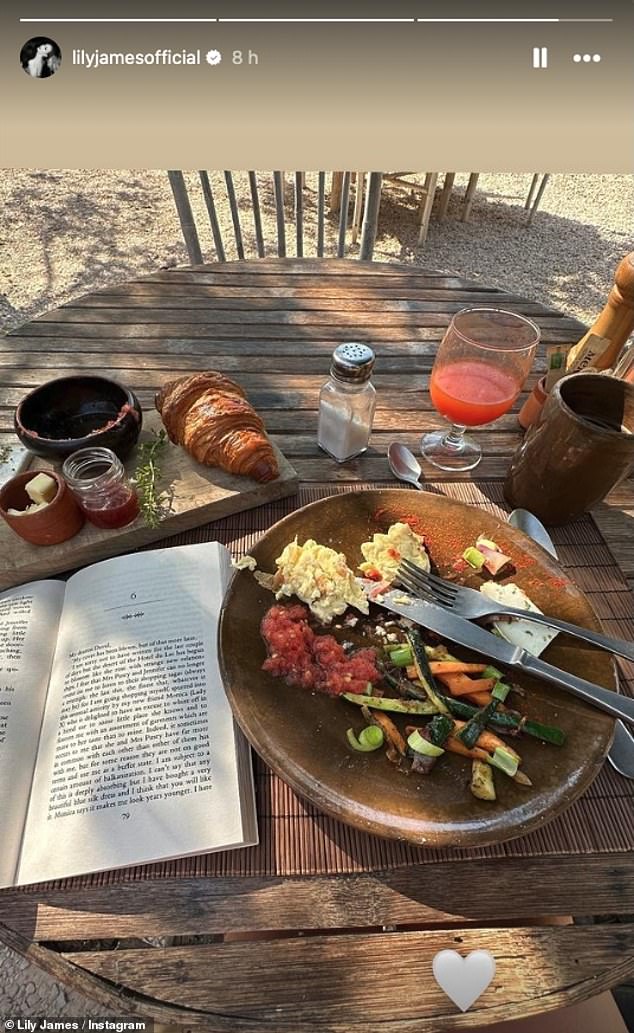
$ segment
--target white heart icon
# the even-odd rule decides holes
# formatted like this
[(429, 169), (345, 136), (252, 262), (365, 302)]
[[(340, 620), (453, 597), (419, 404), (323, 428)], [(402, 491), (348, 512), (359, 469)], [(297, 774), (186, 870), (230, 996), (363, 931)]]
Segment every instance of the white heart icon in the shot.
[(455, 950), (446, 949), (437, 953), (433, 959), (432, 967), (435, 980), (448, 997), (453, 1001), (462, 1012), (467, 1011), (486, 989), (494, 978), (496, 967), (495, 959), (488, 950), (474, 950), (465, 959)]

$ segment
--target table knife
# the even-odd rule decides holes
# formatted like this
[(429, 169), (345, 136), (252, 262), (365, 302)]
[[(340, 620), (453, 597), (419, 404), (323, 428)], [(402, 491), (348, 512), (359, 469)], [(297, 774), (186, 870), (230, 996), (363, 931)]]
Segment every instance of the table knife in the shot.
[[(504, 665), (550, 682), (608, 713), (634, 725), (634, 699), (627, 698), (572, 674), (566, 672), (532, 655), (521, 647), (512, 645), (494, 634), (436, 605), (405, 594), (403, 590), (393, 589), (373, 597), (368, 593), (370, 601), (394, 613), (407, 618), (446, 639), (473, 650), (489, 658), (494, 658)], [(369, 585), (376, 591), (376, 583), (365, 583), (366, 591)]]
[[(607, 755), (607, 759), (614, 769), (622, 776), (634, 780), (634, 737), (627, 727), (618, 719), (615, 723), (614, 739)], [(514, 509), (508, 517), (509, 524), (521, 531), (547, 551), (556, 559), (558, 559), (556, 548), (547, 530), (538, 518), (528, 511), (521, 509)]]

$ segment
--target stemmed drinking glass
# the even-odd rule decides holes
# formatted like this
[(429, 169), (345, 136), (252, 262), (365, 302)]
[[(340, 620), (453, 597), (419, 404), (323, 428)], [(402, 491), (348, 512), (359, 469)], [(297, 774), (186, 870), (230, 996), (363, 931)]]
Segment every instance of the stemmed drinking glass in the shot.
[(422, 455), (432, 464), (446, 470), (470, 470), (479, 463), (483, 452), (479, 443), (465, 435), (466, 428), (492, 422), (510, 410), (522, 387), (530, 370), (540, 336), (540, 330), (531, 320), (511, 312), (490, 308), (467, 308), (455, 313), (439, 347), (431, 374), (430, 393), (433, 405), (451, 424), (450, 429), (424, 434), (421, 443)]

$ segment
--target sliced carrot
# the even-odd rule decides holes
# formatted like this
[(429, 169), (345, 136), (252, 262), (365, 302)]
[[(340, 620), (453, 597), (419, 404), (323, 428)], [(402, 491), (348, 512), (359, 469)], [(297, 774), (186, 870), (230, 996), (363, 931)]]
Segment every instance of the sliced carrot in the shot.
[(491, 692), (497, 682), (497, 678), (483, 678), (481, 679), (472, 679), (471, 682), (472, 690), (475, 692)]
[(477, 663), (466, 663), (458, 661), (438, 661), (429, 661), (429, 667), (432, 674), (466, 674), (470, 673), (474, 674), (481, 673), (485, 670), (486, 665)]
[[(451, 736), (446, 741), (444, 745), (446, 749), (457, 754), (490, 763), (491, 757), (486, 751), (476, 746), (472, 749), (468, 749), (460, 740), (455, 737)], [(513, 781), (526, 786), (531, 786), (532, 782), (524, 772), (518, 770), (513, 777)], [(507, 745), (505, 749), (510, 752)]]
[(463, 674), (438, 674), (436, 676), (440, 682), (448, 688), (452, 695), (457, 695), (466, 694), (469, 692), (477, 691), (477, 688), (473, 688), (474, 680), (469, 678)]
[(406, 668), (406, 674), (408, 679), (413, 681), (418, 679), (418, 673), (415, 666), (411, 665)]
[[(465, 757), (476, 759), (490, 763), (492, 754), (496, 748), (501, 747), (508, 753), (516, 757), (521, 764), (521, 757), (507, 744), (492, 733), (486, 731), (480, 735), (477, 745), (471, 749), (465, 746), (463, 742), (454, 735), (448, 737), (444, 744), (444, 748), (449, 751)], [(519, 769), (513, 777), (514, 781), (526, 786), (532, 786), (532, 781)], [(455, 719), (454, 726), (457, 732), (463, 727), (466, 723)], [(415, 730), (421, 730), (416, 726), (407, 726), (405, 731), (408, 735)]]
[(489, 692), (493, 689), (496, 683), (496, 678), (477, 679), (473, 679), (462, 673), (450, 674), (441, 674), (437, 675), (438, 679), (449, 688), (452, 695), (457, 697), (465, 695), (470, 695), (474, 693)]
[[(457, 754), (474, 759), (486, 760), (490, 758), (488, 753), (484, 749), (477, 747), (469, 748), (462, 743), (463, 742), (454, 735), (450, 735), (444, 743), (444, 748)], [(406, 726), (405, 732), (407, 736), (416, 730), (419, 731), (422, 729), (418, 726)], [(454, 724), (456, 731), (463, 727), (465, 722), (455, 720)]]
[(480, 707), (487, 706), (493, 699), (491, 692), (480, 692), (478, 693), (472, 693), (465, 697), (468, 701), (473, 703)]
[[(516, 757), (519, 763), (521, 759), (518, 753), (503, 740), (492, 732), (486, 729), (480, 735), (476, 743), (476, 748), (492, 753), (498, 748), (502, 748), (508, 753)], [(454, 728), (458, 733), (467, 723), (459, 720), (454, 720)]]
[(451, 735), (446, 741), (444, 745), (446, 749), (457, 754), (474, 759), (478, 759), (486, 761), (490, 760), (490, 755), (483, 749), (477, 747), (469, 748), (464, 745), (462, 741)]

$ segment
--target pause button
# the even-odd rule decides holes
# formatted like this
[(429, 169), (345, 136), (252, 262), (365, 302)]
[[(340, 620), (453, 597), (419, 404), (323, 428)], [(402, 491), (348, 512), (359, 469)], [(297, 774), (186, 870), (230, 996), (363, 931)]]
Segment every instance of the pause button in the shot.
[(532, 52), (532, 67), (535, 69), (546, 69), (548, 66), (548, 47), (533, 47)]

